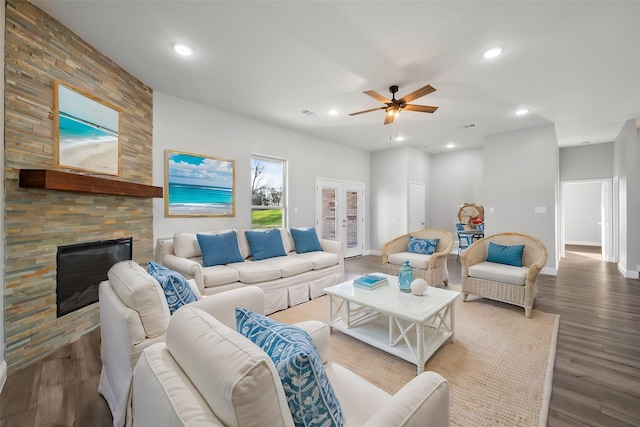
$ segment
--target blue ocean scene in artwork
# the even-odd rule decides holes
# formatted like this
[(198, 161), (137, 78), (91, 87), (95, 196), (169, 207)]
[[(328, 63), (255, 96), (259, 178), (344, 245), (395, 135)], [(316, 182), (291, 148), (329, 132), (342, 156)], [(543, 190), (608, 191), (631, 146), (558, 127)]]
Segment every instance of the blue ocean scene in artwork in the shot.
[(175, 152), (168, 152), (168, 214), (173, 215), (232, 215), (234, 203), (233, 180), (233, 161)]

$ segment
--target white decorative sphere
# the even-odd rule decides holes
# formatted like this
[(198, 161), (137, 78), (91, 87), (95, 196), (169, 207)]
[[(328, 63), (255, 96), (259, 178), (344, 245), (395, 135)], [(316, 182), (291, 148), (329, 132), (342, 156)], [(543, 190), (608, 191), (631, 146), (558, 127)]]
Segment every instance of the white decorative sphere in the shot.
[(425, 280), (421, 279), (416, 279), (412, 281), (411, 286), (411, 291), (414, 295), (421, 296), (424, 294), (428, 287), (427, 283)]

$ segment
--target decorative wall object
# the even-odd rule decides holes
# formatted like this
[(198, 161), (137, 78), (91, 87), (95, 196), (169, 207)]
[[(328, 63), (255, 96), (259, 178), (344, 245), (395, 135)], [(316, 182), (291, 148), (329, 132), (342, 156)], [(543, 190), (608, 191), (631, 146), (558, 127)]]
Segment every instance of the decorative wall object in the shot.
[(231, 217), (235, 216), (235, 164), (234, 160), (213, 157), (197, 154), (166, 150), (165, 179), (165, 217), (171, 217), (204, 216)]
[(87, 94), (56, 81), (54, 85), (55, 115), (55, 146), (56, 166), (63, 168), (68, 168), (119, 176), (120, 172), (119, 113), (116, 109), (97, 99)]

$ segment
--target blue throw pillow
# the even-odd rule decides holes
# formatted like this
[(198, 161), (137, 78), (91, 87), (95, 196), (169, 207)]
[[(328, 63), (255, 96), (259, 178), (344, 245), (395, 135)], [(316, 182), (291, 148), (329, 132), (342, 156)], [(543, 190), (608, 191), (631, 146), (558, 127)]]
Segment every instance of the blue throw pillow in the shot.
[(522, 267), (522, 260), (524, 245), (517, 245), (507, 246), (490, 242), (489, 243), (488, 254), (486, 260), (488, 262), (498, 263), (520, 267)]
[(408, 247), (408, 252), (413, 253), (431, 255), (437, 251), (437, 247), (440, 239), (421, 239), (410, 236), (410, 241)]
[(320, 244), (316, 231), (314, 227), (300, 229), (302, 228), (294, 228), (290, 229), (297, 253), (303, 253), (323, 250)]
[(267, 317), (243, 308), (236, 308), (236, 322), (238, 332), (242, 334), (264, 350), (272, 359), (280, 377), (295, 425), (300, 427), (321, 426), (325, 427), (343, 426), (343, 416), (341, 408), (326, 374), (316, 347), (308, 333), (297, 327), (283, 324)]
[(253, 261), (281, 256), (287, 256), (283, 246), (280, 230), (276, 229), (271, 229), (266, 231), (245, 231), (245, 233), (250, 250)]
[(196, 234), (197, 239), (199, 244), (203, 259), (203, 267), (212, 266), (238, 262), (243, 262), (244, 260), (240, 253), (236, 232), (232, 230), (230, 232), (218, 234)]
[(186, 278), (179, 273), (154, 262), (150, 261), (148, 264), (148, 273), (158, 281), (162, 288), (166, 297), (171, 315), (179, 308), (186, 304), (197, 301), (197, 298), (188, 282)]

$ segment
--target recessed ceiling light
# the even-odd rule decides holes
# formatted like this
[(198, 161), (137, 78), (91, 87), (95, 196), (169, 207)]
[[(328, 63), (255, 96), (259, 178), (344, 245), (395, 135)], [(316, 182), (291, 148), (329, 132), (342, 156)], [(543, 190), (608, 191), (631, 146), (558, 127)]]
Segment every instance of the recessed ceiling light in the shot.
[(450, 143), (446, 145), (446, 148), (451, 149), (455, 147), (456, 146), (452, 143)]
[(519, 109), (521, 110), (517, 110), (515, 114), (520, 116), (525, 115), (530, 111), (527, 109)]
[(495, 58), (496, 57), (500, 55), (503, 49), (502, 47), (494, 47), (484, 52), (483, 57), (487, 59)]
[(338, 111), (334, 109), (331, 110), (329, 110), (328, 113), (330, 116), (336, 116), (338, 113)]
[(404, 137), (400, 135), (397, 135), (395, 139), (396, 139), (397, 142), (400, 142), (404, 140)]
[(186, 56), (190, 56), (193, 52), (192, 48), (186, 45), (182, 44), (174, 44), (173, 47), (176, 52), (181, 55)]

